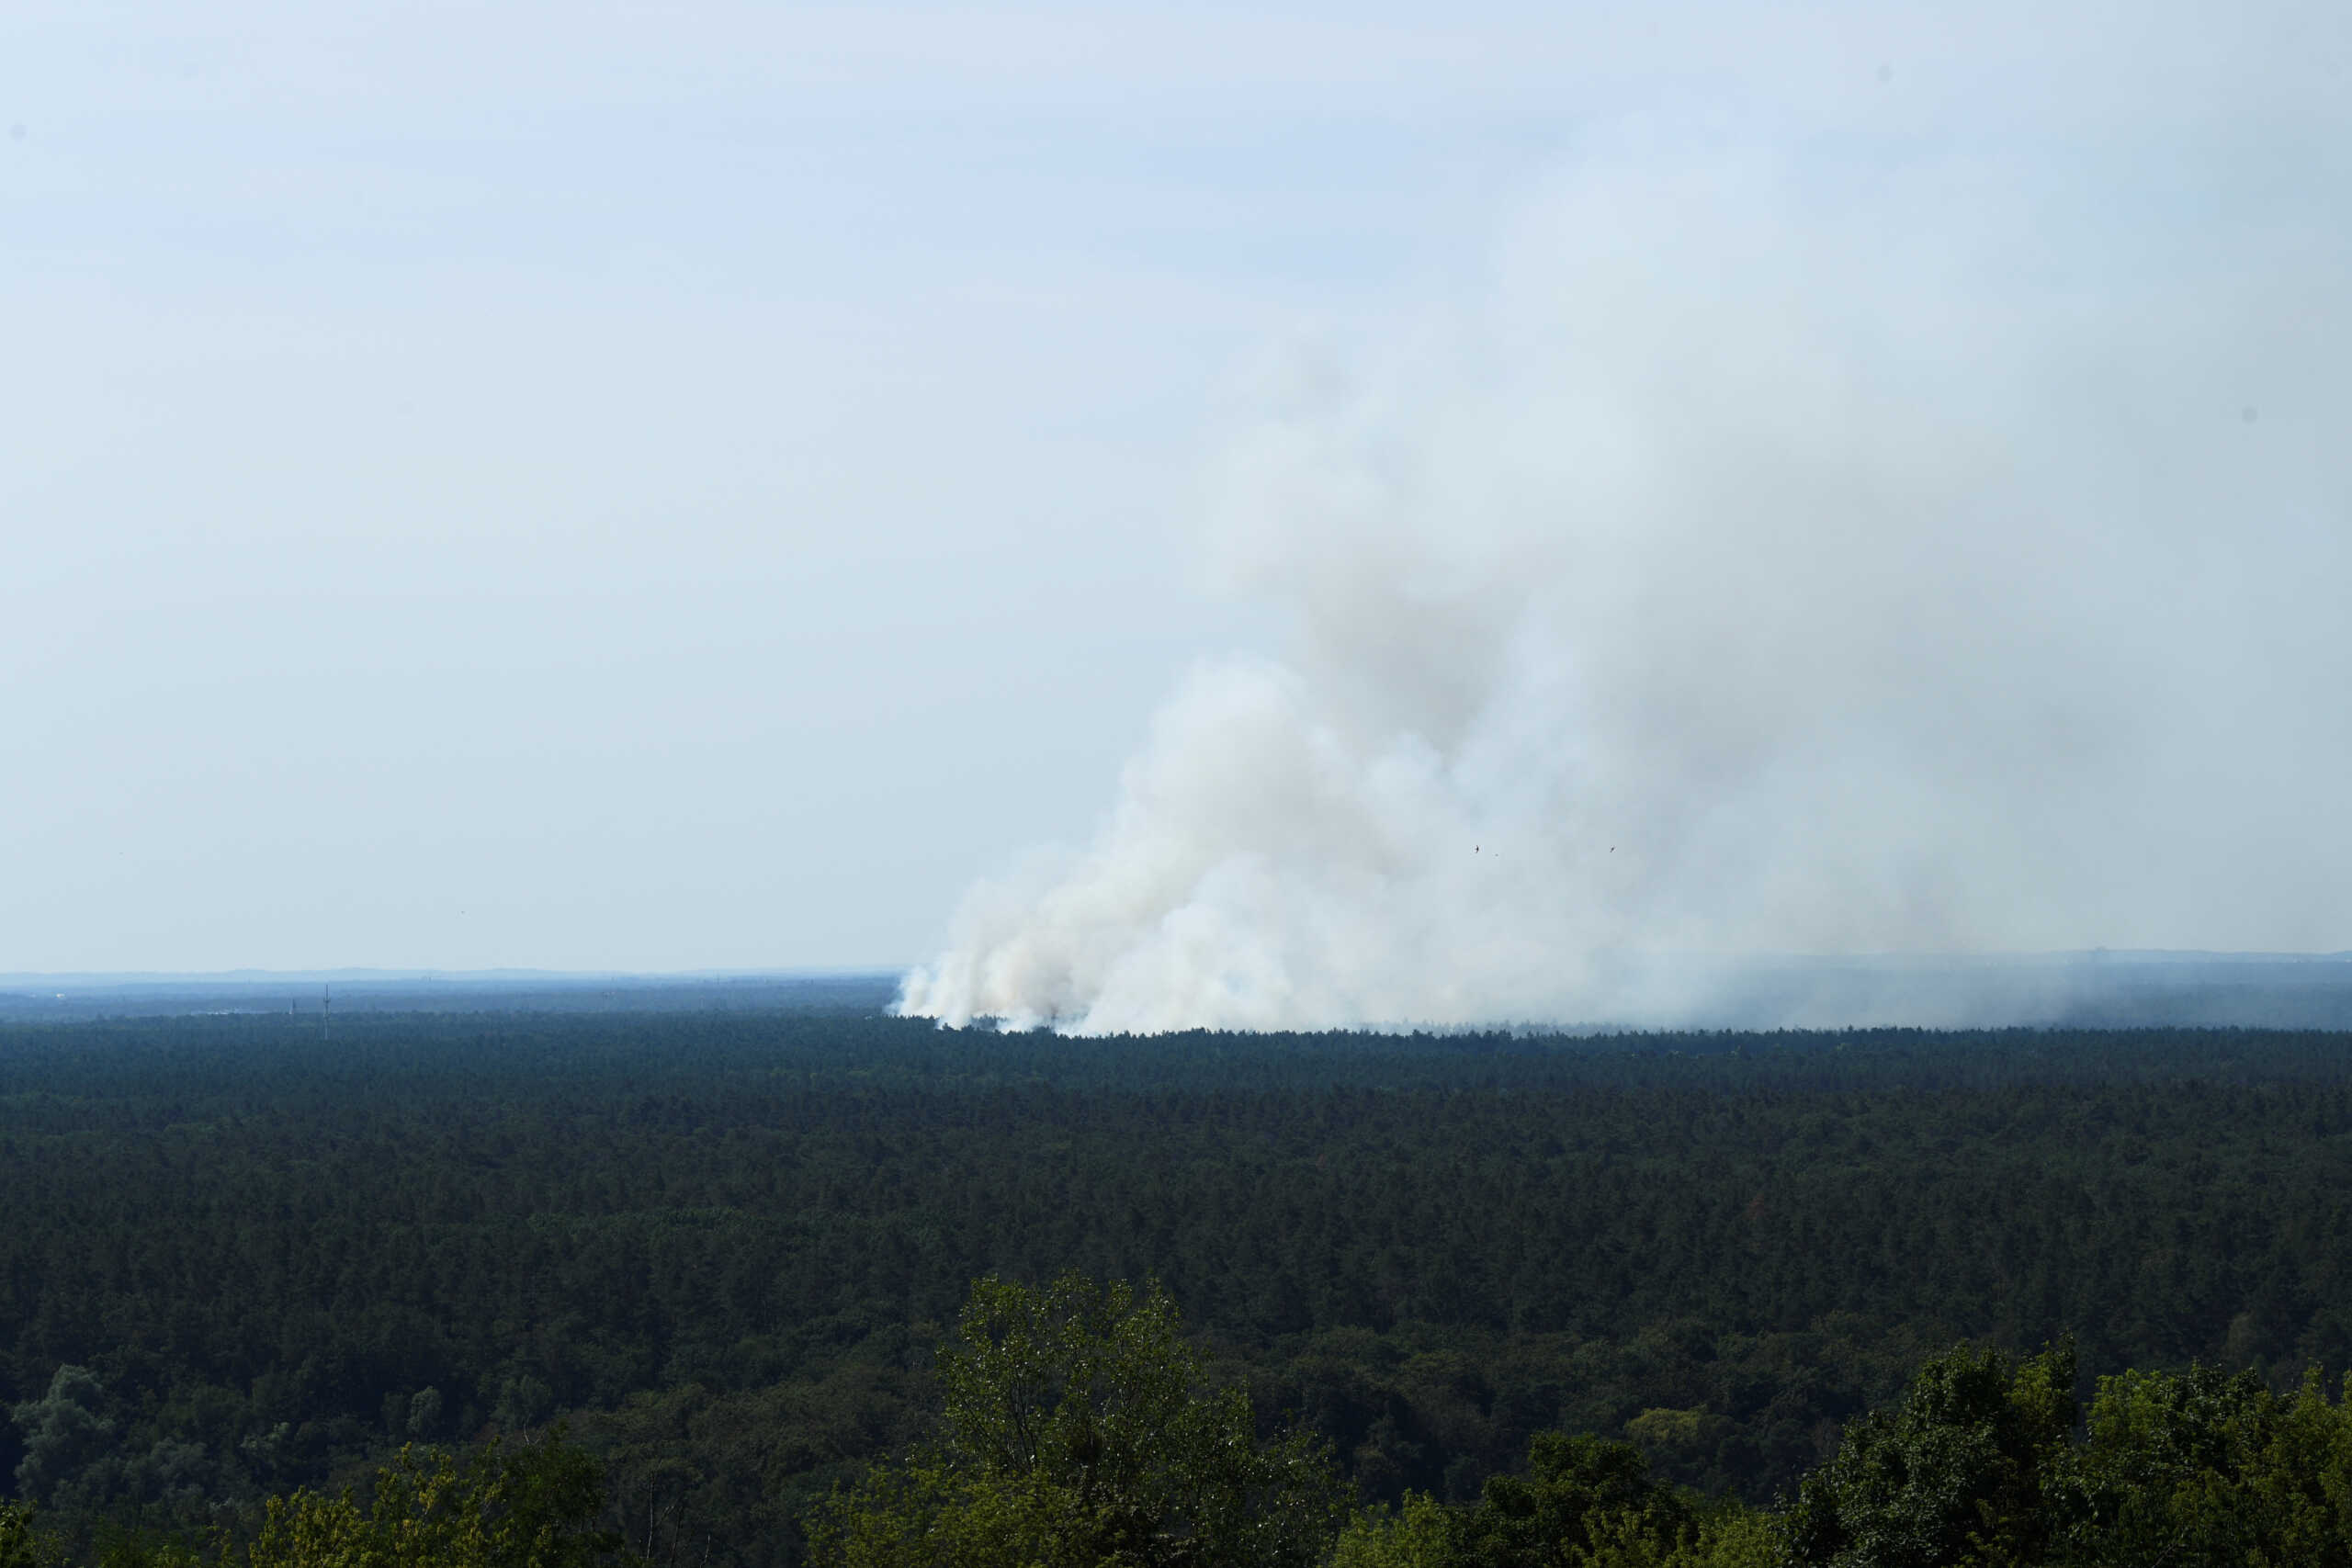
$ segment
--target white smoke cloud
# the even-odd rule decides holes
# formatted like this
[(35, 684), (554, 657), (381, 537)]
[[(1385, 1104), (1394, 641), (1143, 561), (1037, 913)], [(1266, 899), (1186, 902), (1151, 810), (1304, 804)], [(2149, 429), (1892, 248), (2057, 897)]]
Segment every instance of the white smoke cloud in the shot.
[(2352, 945), (2352, 482), (2339, 241), (2293, 194), (2205, 231), (2129, 212), (2147, 186), (2112, 188), (2115, 214), (1962, 159), (1822, 177), (1817, 160), (1669, 147), (1634, 136), (1588, 157), (1506, 233), (1486, 300), (1376, 344), (1286, 355), (1216, 466), (1204, 547), (1225, 580), (1277, 608), (1291, 628), (1283, 657), (1202, 663), (1161, 711), (1093, 840), (973, 889), (938, 960), (906, 976), (900, 1010), (957, 1024), (988, 1017), (1092, 1032), (1690, 1017), (1700, 954), (2021, 952), (2108, 946), (2305, 950)]

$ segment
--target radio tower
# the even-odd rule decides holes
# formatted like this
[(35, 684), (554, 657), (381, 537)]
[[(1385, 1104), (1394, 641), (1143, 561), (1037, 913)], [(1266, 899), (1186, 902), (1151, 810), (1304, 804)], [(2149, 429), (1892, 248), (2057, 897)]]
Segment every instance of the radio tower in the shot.
[(331, 986), (322, 984), (322, 1042), (328, 1040), (331, 1017)]

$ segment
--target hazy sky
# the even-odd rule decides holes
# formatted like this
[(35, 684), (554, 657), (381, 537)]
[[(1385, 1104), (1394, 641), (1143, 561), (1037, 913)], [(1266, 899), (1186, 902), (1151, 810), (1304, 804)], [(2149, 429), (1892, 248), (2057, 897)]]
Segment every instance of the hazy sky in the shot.
[[(2116, 258), (2265, 258), (2340, 326), (2352, 96), (2342, 6), (269, 6), (9, 5), (0, 18), (0, 971), (346, 965), (673, 968), (899, 964), (933, 951), (964, 888), (1032, 842), (1088, 837), (1165, 694), (1201, 657), (1283, 647), (1295, 605), (1244, 591), (1199, 539), (1238, 435), (1317, 355), (1396, 343), (1512, 282), (1555, 193), (1604, 155), (1613, 179), (1750, 165), (1845, 215), (1952, 188), (1997, 193), (2051, 236), (2033, 265), (2111, 293), (2139, 275)], [(2296, 399), (2330, 412), (2287, 311), (2211, 390), (2222, 418), (2247, 407), (2293, 438)], [(1933, 250), (1935, 217), (1904, 209), (1905, 244)]]

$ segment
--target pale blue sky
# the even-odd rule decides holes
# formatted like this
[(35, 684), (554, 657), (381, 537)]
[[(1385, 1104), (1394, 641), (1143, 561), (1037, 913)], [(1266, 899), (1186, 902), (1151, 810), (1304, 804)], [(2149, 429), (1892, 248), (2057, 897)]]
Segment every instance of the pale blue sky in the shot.
[(1214, 590), (1192, 537), (1203, 468), (1267, 356), (1302, 342), (1365, 340), (1476, 293), (1516, 213), (1599, 137), (1758, 146), (1849, 203), (1893, 169), (1968, 160), (2094, 229), (2168, 251), (2342, 197), (2346, 28), (2339, 7), (1197, 6), (46, 5), (0, 17), (0, 971), (385, 965), (660, 969), (897, 964), (926, 953), (965, 884), (1028, 842), (1084, 836), (1170, 682), (1195, 658), (1275, 640), (1271, 614)]

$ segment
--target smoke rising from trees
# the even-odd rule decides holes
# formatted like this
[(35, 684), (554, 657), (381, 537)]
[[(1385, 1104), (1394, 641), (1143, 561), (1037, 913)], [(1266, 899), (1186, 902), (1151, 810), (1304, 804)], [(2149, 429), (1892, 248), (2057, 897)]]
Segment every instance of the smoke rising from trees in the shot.
[(1302, 345), (1270, 357), (1210, 472), (1203, 547), (1222, 581), (1275, 609), (1288, 636), (1279, 656), (1204, 660), (1166, 702), (1090, 842), (1036, 855), (968, 892), (938, 958), (906, 976), (901, 1010), (958, 1024), (985, 1016), (1090, 1032), (1537, 1021), (1670, 1021), (1702, 1015), (1726, 972), (1752, 955), (2049, 952), (2101, 946), (2305, 951), (2352, 946), (2352, 773), (2351, 459), (2344, 455), (2347, 311), (2331, 235), (2293, 192), (2194, 231), (2135, 220), (2133, 205), (2200, 199), (2154, 179), (2099, 190), (1962, 158), (1823, 173), (1822, 161), (1626, 136), (1588, 153), (1503, 234), (1483, 299), (1398, 327), (1388, 343)]

